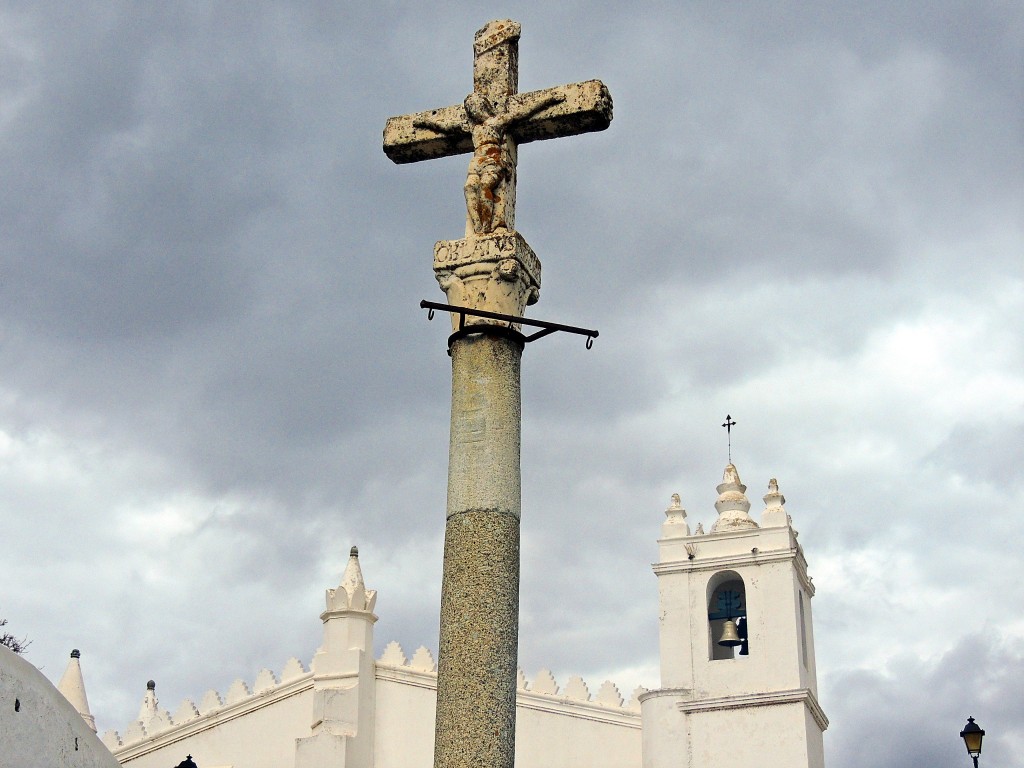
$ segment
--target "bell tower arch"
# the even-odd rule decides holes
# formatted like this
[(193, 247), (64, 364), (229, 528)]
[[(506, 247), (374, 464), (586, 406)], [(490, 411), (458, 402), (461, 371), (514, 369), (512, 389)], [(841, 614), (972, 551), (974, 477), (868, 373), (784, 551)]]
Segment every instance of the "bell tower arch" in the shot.
[(742, 577), (734, 571), (723, 571), (713, 575), (707, 587), (708, 639), (708, 660), (734, 659), (739, 655), (749, 656), (749, 640), (746, 636), (746, 590)]

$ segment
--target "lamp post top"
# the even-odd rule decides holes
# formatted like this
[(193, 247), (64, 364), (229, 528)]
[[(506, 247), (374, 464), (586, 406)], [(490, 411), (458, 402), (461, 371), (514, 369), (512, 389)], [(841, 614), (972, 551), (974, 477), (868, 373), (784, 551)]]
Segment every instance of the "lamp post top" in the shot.
[(963, 739), (969, 755), (973, 760), (975, 768), (978, 766), (978, 758), (981, 752), (982, 742), (985, 732), (975, 721), (972, 715), (959, 735)]

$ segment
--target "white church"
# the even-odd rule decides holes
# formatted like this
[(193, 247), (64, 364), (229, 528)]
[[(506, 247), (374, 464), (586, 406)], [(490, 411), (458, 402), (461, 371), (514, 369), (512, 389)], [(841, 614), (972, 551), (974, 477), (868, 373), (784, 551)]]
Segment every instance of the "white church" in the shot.
[[(818, 701), (811, 606), (814, 589), (798, 537), (774, 479), (769, 483), (759, 520), (750, 515), (750, 502), (735, 466), (728, 464), (718, 488), (717, 519), (708, 532), (691, 530), (677, 494), (664, 514), (654, 567), (659, 593), (661, 687), (635, 690), (625, 699), (614, 683), (607, 681), (591, 689), (579, 676), (559, 683), (546, 671), (531, 680), (518, 673), (515, 761), (518, 768), (747, 768), (823, 768), (823, 732), (829, 723)], [(223, 694), (213, 690), (166, 710), (150, 682), (135, 721), (97, 738), (77, 652), (73, 653), (57, 692), (30, 663), (0, 648), (0, 747), (3, 765), (126, 766), (133, 768), (430, 768), (433, 764), (436, 669), (431, 653), (422, 647), (409, 658), (397, 643), (388, 644), (379, 658), (373, 658), (376, 591), (366, 587), (355, 546), (338, 587), (326, 590), (322, 644), (308, 668), (294, 657), (279, 671), (258, 670), (251, 683), (239, 679)]]

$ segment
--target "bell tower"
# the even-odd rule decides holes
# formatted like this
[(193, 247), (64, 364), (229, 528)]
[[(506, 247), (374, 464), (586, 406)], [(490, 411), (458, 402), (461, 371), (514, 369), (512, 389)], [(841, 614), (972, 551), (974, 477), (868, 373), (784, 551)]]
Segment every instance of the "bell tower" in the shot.
[(706, 534), (700, 524), (692, 535), (678, 495), (674, 495), (658, 541), (659, 559), (653, 568), (659, 584), (661, 687), (641, 696), (644, 768), (747, 768), (754, 764), (770, 768), (824, 768), (822, 733), (829, 723), (818, 702), (810, 600), (814, 592), (804, 555), (775, 480), (771, 479), (759, 525), (749, 514), (750, 504), (734, 464), (726, 467), (716, 503), (717, 519)]

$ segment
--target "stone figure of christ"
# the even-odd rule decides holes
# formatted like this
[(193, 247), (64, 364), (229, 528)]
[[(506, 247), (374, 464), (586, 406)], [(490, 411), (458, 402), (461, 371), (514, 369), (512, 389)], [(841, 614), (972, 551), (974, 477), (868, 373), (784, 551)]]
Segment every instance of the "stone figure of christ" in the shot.
[(551, 94), (527, 104), (498, 111), (487, 97), (475, 91), (465, 98), (464, 106), (468, 124), (451, 126), (423, 118), (416, 119), (413, 126), (447, 134), (462, 132), (471, 133), (474, 150), (469, 166), (464, 189), (469, 219), (475, 234), (488, 234), (500, 229), (507, 229), (505, 213), (508, 192), (502, 189), (502, 185), (512, 180), (514, 171), (513, 163), (507, 144), (508, 130), (517, 123), (528, 119), (552, 105), (564, 101), (564, 95)]

